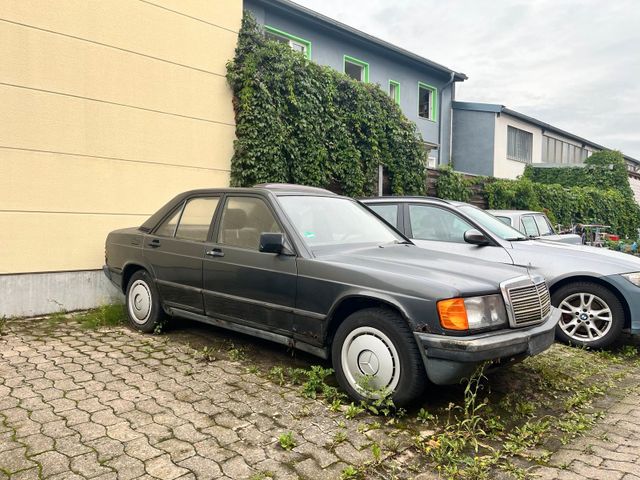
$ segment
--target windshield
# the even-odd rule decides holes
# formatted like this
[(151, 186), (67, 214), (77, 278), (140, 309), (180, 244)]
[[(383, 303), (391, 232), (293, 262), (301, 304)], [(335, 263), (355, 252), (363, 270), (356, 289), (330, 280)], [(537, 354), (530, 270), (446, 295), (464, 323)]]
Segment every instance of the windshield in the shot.
[(349, 199), (338, 197), (308, 196), (292, 196), (279, 196), (279, 201), (297, 231), (310, 247), (316, 247), (346, 244), (369, 243), (380, 244), (406, 241), (380, 219), (356, 202)]
[(502, 222), (502, 221), (490, 214), (476, 207), (466, 205), (459, 208), (469, 217), (474, 220), (484, 228), (504, 240), (512, 241), (519, 240), (525, 240), (528, 238), (520, 232)]

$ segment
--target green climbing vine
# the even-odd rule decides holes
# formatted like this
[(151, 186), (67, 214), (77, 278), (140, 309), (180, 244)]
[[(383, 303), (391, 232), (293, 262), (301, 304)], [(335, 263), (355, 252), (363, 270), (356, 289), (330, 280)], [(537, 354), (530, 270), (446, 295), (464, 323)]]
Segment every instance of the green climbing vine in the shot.
[(415, 125), (405, 117), (390, 97), (376, 85), (356, 81), (330, 68), (316, 64), (284, 45), (266, 38), (261, 28), (250, 14), (245, 13), (234, 60), (227, 65), (227, 79), (233, 91), (236, 120), (236, 138), (231, 166), (231, 185), (248, 186), (264, 182), (279, 182), (296, 183), (327, 188), (353, 196), (376, 194), (379, 165), (385, 167), (394, 194), (424, 194), (426, 181), (425, 152)]

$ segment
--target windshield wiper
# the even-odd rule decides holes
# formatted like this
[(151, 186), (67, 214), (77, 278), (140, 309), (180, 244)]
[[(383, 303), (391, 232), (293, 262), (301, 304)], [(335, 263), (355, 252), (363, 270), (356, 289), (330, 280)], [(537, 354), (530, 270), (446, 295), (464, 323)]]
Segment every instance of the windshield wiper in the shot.
[(507, 238), (504, 240), (509, 241), (524, 241), (532, 239), (531, 237), (514, 237), (512, 238)]

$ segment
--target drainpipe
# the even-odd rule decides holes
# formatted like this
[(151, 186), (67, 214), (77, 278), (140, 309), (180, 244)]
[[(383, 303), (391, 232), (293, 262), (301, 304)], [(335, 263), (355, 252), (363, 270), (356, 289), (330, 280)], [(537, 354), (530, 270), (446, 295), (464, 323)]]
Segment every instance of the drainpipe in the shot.
[[(438, 164), (440, 165), (442, 162), (442, 113), (443, 109), (442, 107), (443, 103), (442, 101), (446, 88), (452, 84), (455, 80), (455, 72), (451, 72), (449, 81), (442, 87), (440, 97), (440, 103), (438, 125), (438, 137), (439, 149)], [(451, 101), (453, 101), (453, 95), (451, 95)], [(451, 154), (451, 151), (449, 151), (449, 158)], [(451, 150), (451, 147), (448, 148)]]

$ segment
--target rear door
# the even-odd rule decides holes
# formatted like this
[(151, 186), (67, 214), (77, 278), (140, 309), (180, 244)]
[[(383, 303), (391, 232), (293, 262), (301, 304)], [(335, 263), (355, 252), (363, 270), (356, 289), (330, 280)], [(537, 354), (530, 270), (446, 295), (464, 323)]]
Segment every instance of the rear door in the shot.
[(259, 252), (260, 233), (284, 233), (283, 229), (268, 201), (264, 197), (248, 195), (228, 195), (224, 203), (213, 241), (207, 244), (204, 259), (204, 299), (206, 315), (224, 319), (283, 334), (291, 335), (296, 295), (297, 269), (296, 256)]
[(415, 203), (407, 203), (405, 207), (405, 235), (412, 239), (416, 245), (428, 249), (474, 257), (490, 261), (511, 264), (513, 260), (502, 246), (478, 246), (467, 243), (464, 239), (464, 233), (469, 230), (477, 228), (459, 214), (442, 206)]
[(166, 305), (202, 314), (204, 310), (202, 298), (202, 267), (206, 241), (209, 234), (214, 214), (220, 200), (220, 196), (190, 197), (172, 212), (167, 217), (152, 233), (145, 236), (143, 255), (151, 266), (161, 296)]

